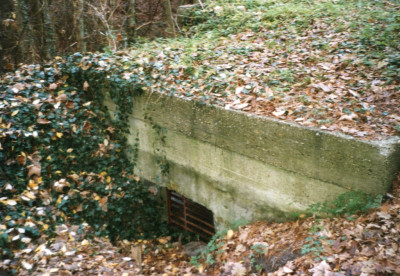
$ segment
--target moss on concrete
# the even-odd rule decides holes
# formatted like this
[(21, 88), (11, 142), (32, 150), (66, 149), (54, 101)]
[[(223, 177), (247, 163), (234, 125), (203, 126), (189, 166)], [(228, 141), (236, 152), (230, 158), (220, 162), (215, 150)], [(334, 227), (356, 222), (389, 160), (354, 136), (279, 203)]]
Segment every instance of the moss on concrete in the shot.
[(399, 161), (400, 151), (399, 138), (393, 138), (383, 141), (361, 141), (349, 136), (335, 134), (269, 119), (253, 116), (240, 112), (224, 110), (218, 107), (200, 106), (192, 102), (173, 97), (164, 96), (157, 94), (147, 94), (140, 99), (134, 113), (134, 117), (143, 118), (144, 109), (154, 121), (160, 125), (189, 137), (253, 158), (280, 168), (347, 188), (363, 190), (370, 193), (377, 194), (388, 188), (392, 179), (400, 168)]
[[(177, 191), (212, 210), (218, 225), (226, 225), (238, 219), (253, 220), (263, 219), (279, 221), (286, 218), (289, 213), (304, 210), (311, 204), (331, 199), (349, 190), (359, 190), (372, 194), (385, 193), (389, 188), (392, 180), (400, 169), (400, 146), (398, 138), (392, 138), (385, 141), (361, 141), (344, 135), (325, 132), (239, 112), (229, 111), (220, 108), (201, 105), (182, 99), (155, 94), (146, 94), (136, 99), (133, 112), (129, 122), (132, 127), (132, 132), (128, 139), (133, 145), (138, 134), (139, 140), (139, 156), (137, 173), (141, 176)], [(162, 153), (171, 166), (168, 174), (162, 174), (157, 161), (158, 155)], [(159, 143), (160, 136), (154, 129), (155, 124), (165, 129), (165, 143)]]

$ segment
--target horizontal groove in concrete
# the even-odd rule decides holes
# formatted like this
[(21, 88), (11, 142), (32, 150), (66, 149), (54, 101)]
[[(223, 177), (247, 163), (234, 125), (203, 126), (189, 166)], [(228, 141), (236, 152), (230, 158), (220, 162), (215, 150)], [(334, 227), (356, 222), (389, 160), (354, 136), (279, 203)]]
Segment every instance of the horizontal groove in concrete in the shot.
[[(139, 136), (139, 158), (136, 172), (142, 177), (168, 187), (205, 206), (214, 212), (217, 229), (239, 219), (245, 219), (251, 221), (262, 219), (279, 221), (287, 218), (291, 212), (305, 210), (310, 204), (332, 199), (336, 196), (349, 190), (359, 190), (372, 194), (386, 193), (400, 168), (400, 144), (398, 136), (382, 141), (362, 141), (345, 135), (326, 132), (276, 120), (210, 106), (200, 105), (188, 100), (157, 94), (146, 93), (134, 99), (134, 106), (129, 121), (131, 132), (127, 139), (133, 146)], [(169, 174), (162, 174), (159, 165), (160, 158), (165, 158), (170, 166)], [(108, 100), (105, 104), (113, 110), (117, 107)], [(160, 141), (163, 135), (165, 142)]]
[(400, 145), (398, 137), (390, 138), (384, 141), (362, 141), (349, 136), (312, 129), (293, 124), (230, 110), (202, 105), (187, 100), (153, 93), (140, 96), (135, 102), (133, 117), (142, 119), (145, 113), (156, 123), (161, 126), (188, 136), (266, 163), (283, 169), (349, 189), (355, 189), (374, 194), (381, 193), (388, 189), (396, 173), (400, 168)]

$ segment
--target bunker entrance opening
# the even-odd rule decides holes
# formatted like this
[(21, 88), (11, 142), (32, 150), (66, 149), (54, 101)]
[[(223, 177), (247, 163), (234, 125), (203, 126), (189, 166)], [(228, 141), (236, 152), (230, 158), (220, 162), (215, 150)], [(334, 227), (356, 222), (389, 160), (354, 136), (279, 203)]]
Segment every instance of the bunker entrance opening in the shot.
[(167, 190), (168, 218), (168, 222), (172, 225), (183, 230), (187, 231), (192, 232), (199, 235), (200, 240), (206, 241), (208, 242), (215, 233), (214, 220), (212, 211), (201, 205), (187, 198), (172, 190)]

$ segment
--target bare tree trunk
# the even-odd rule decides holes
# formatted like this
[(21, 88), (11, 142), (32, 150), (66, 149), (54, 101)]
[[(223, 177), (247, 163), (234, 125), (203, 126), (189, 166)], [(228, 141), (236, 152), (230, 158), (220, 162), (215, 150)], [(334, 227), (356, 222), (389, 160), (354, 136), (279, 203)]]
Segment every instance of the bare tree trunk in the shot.
[(76, 40), (77, 46), (78, 51), (86, 52), (87, 48), (87, 46), (85, 38), (85, 33), (84, 10), (84, 0), (74, 0), (74, 7), (76, 7), (73, 12), (75, 40)]
[(40, 14), (42, 19), (41, 30), (41, 34), (43, 38), (43, 52), (46, 59), (49, 59), (55, 56), (56, 52), (56, 37), (55, 35), (53, 23), (49, 10), (48, 0), (42, 0), (42, 6), (39, 14)]
[(172, 37), (176, 37), (175, 24), (173, 17), (172, 8), (171, 9), (171, 4), (170, 0), (164, 0), (163, 3), (165, 14), (165, 16), (168, 26), (170, 33), (171, 31)]
[(18, 24), (15, 20), (16, 3), (10, 0), (4, 0), (0, 5), (0, 42), (0, 75), (6, 70), (11, 70), (16, 62), (15, 62), (18, 56), (16, 44), (18, 35)]
[(127, 13), (127, 25), (126, 29), (127, 37), (127, 41), (128, 43), (132, 43), (135, 41), (136, 31), (136, 5), (135, 0), (129, 0), (129, 7)]
[(35, 41), (33, 32), (33, 28), (29, 12), (30, 8), (26, 0), (19, 0), (16, 4), (17, 17), (18, 27), (18, 42), (17, 40), (18, 53), (21, 59), (25, 62), (30, 62), (34, 60), (36, 56)]

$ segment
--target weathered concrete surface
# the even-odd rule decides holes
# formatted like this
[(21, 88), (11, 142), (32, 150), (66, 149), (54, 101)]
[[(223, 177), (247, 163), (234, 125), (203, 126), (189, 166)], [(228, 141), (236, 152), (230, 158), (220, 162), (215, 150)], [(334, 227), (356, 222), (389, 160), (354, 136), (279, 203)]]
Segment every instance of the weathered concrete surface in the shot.
[[(137, 172), (140, 176), (175, 190), (213, 210), (218, 226), (226, 225), (238, 219), (245, 219), (249, 221), (260, 219), (284, 220), (290, 212), (303, 210), (313, 203), (331, 199), (340, 194), (349, 190), (359, 190), (373, 194), (385, 193), (389, 188), (392, 180), (400, 169), (400, 145), (398, 137), (383, 141), (360, 141), (348, 136), (334, 134), (233, 111), (228, 111), (218, 107), (202, 106), (187, 100), (155, 94), (146, 94), (135, 99), (133, 114), (130, 118), (131, 132), (129, 140), (133, 145), (139, 136), (139, 156)], [(159, 161), (164, 158), (168, 161), (170, 168), (168, 174), (161, 174)]]

